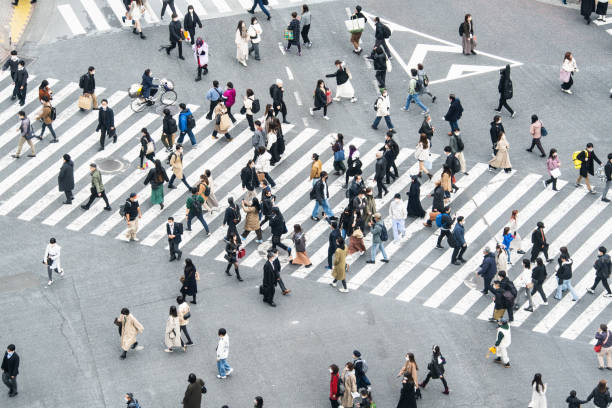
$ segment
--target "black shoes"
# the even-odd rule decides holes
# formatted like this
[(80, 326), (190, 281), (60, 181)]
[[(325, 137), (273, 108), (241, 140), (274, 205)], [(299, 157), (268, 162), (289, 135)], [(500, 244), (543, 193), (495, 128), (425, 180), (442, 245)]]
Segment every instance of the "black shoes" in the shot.
[(86, 205), (81, 205), (80, 207), (84, 210), (88, 210), (90, 208)]

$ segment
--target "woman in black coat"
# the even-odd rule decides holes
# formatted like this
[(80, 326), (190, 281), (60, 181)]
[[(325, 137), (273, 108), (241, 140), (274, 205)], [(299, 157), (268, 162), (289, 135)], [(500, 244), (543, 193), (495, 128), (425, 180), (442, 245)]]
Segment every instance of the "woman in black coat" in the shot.
[(607, 408), (610, 403), (612, 403), (612, 398), (609, 391), (606, 380), (600, 380), (597, 386), (591, 393), (588, 397), (586, 401), (587, 403), (593, 399), (594, 405), (600, 408)]
[(192, 5), (188, 5), (188, 14), (185, 14), (183, 26), (185, 31), (189, 32), (192, 46), (194, 43), (195, 36), (195, 32), (196, 24), (202, 30), (202, 24), (197, 14), (196, 14)]
[(272, 207), (272, 216), (270, 219), (270, 224), (272, 236), (272, 250), (274, 251), (277, 246), (287, 251), (290, 256), (291, 254), (291, 248), (284, 245), (281, 241), (281, 236), (288, 231), (286, 227), (285, 221), (278, 207)]
[(62, 203), (67, 204), (71, 204), (73, 197), (72, 192), (74, 188), (74, 166), (73, 162), (68, 154), (64, 154), (63, 158), (64, 160), (58, 176), (58, 181), (59, 191), (65, 193), (67, 199)]
[(420, 200), (420, 187), (421, 185), (417, 175), (411, 175), (412, 180), (408, 194), (407, 213), (409, 217), (423, 218), (426, 214), (425, 210), (422, 207)]
[(347, 166), (348, 166), (347, 170), (345, 174), (345, 188), (348, 188), (349, 177), (353, 177), (356, 175), (362, 175), (362, 163), (360, 159), (360, 154), (355, 145), (349, 145), (349, 153), (347, 161)]
[(402, 383), (402, 387), (399, 402), (398, 400), (397, 408), (417, 408), (416, 397), (415, 385), (410, 375), (404, 377)]
[(320, 78), (317, 82), (316, 88), (314, 92), (314, 106), (316, 107), (310, 109), (310, 113), (312, 117), (315, 111), (323, 109), (323, 116), (326, 120), (330, 120), (327, 116), (327, 89), (323, 80)]
[(582, 0), (581, 3), (581, 14), (584, 18), (587, 25), (591, 23), (590, 15), (595, 11), (595, 4), (597, 0)]
[(225, 273), (229, 276), (231, 276), (230, 269), (233, 264), (236, 275), (238, 281), (242, 281), (244, 280), (240, 277), (239, 270), (237, 255), (240, 245), (237, 238), (237, 234), (231, 233), (226, 242), (226, 249), (225, 247), (226, 254), (224, 257), (228, 263), (226, 267)]
[(419, 386), (424, 389), (430, 379), (441, 379), (445, 389), (443, 392), (445, 394), (449, 394), (449, 389), (446, 381), (444, 377), (444, 373), (445, 371), (444, 366), (446, 362), (444, 358), (441, 354), (440, 349), (438, 345), (434, 345), (432, 352), (432, 359), (427, 367), (429, 371), (426, 378)]
[(181, 280), (182, 282), (182, 286), (180, 291), (184, 299), (186, 299), (186, 296), (193, 296), (192, 304), (196, 304), (197, 285), (196, 274), (196, 269), (191, 259), (187, 257), (185, 260), (184, 275)]
[(500, 95), (499, 104), (495, 111), (499, 113), (501, 112), (502, 106), (506, 108), (510, 114), (514, 117), (514, 112), (512, 108), (508, 105), (507, 100), (512, 98), (513, 94), (513, 86), (510, 77), (510, 73), (511, 69), (508, 63), (505, 68), (500, 71), (500, 77), (498, 85), (498, 91)]
[(163, 111), (164, 116), (163, 119), (162, 133), (161, 140), (166, 148), (167, 152), (172, 152), (176, 134), (178, 130), (177, 124), (171, 113), (169, 109), (165, 108)]

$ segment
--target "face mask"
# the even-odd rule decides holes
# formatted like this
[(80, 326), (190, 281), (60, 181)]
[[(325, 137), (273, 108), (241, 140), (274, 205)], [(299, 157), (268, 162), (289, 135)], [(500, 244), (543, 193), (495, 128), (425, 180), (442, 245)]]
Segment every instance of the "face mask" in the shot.
[(13, 357), (11, 356), (15, 353), (13, 352), (7, 352), (7, 356), (8, 358)]
[(331, 374), (333, 372), (331, 368), (330, 367), (329, 371)]
[(409, 361), (409, 357), (404, 358), (407, 360), (405, 361)]
[(22, 70), (25, 68), (23, 66), (19, 66), (18, 69), (18, 70)]

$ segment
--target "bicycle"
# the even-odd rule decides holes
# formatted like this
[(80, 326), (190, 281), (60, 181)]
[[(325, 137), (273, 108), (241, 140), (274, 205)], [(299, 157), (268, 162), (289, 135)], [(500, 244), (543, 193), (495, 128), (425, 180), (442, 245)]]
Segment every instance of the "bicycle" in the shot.
[(141, 112), (148, 106), (153, 106), (157, 101), (166, 106), (173, 105), (177, 99), (177, 95), (175, 91), (173, 82), (164, 78), (161, 79), (157, 78), (153, 78), (153, 82), (157, 81), (159, 85), (156, 93), (151, 98), (145, 98), (141, 96), (142, 90), (142, 84), (133, 84), (128, 91), (128, 95), (134, 99), (130, 105), (132, 110), (137, 113)]

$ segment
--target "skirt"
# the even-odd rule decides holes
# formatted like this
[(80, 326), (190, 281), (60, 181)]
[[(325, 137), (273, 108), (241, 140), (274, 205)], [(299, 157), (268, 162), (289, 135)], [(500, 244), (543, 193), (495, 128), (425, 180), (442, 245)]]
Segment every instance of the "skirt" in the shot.
[(211, 208), (215, 208), (219, 206), (218, 201), (214, 193), (214, 192), (211, 191), (209, 196), (206, 201), (207, 201), (207, 203)]
[(241, 42), (241, 43), (237, 45), (237, 49), (236, 58), (240, 61), (244, 61), (248, 60), (248, 42)]
[(607, 13), (608, 5), (608, 1), (603, 2), (599, 1), (597, 4), (596, 10), (596, 14), (605, 16)]
[(296, 252), (295, 256), (292, 260), (292, 264), (297, 265), (308, 265), (312, 264), (306, 252)]
[(354, 89), (349, 79), (346, 82), (342, 84), (337, 86), (336, 98), (353, 98), (355, 93)]
[(153, 205), (162, 204), (164, 200), (163, 184), (156, 187), (152, 187), (151, 198), (151, 202)]
[(475, 46), (473, 39), (466, 35), (463, 35), (462, 38), (463, 54), (467, 55), (472, 53), (471, 52), (474, 50)]

